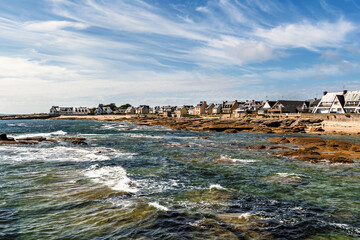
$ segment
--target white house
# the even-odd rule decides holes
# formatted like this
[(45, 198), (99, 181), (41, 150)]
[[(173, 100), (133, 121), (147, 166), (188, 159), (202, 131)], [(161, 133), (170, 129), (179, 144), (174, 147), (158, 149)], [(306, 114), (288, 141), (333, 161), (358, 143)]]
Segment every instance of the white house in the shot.
[(139, 114), (149, 114), (149, 111), (150, 109), (148, 105), (141, 105), (137, 108), (136, 113)]
[(128, 107), (125, 112), (127, 114), (135, 114), (136, 112), (135, 108), (131, 106), (132, 107)]
[(95, 110), (95, 113), (98, 114), (109, 114), (113, 112), (111, 108), (103, 105), (104, 104), (99, 104), (98, 108)]
[(220, 114), (222, 110), (222, 104), (216, 104), (212, 110), (212, 114)]
[(312, 112), (315, 113), (360, 113), (360, 91), (349, 91), (345, 90), (342, 92), (330, 92), (332, 93), (325, 92), (318, 105), (314, 108)]
[(78, 115), (85, 115), (89, 114), (90, 111), (89, 110), (87, 107), (76, 107), (74, 108), (73, 109), (73, 114)]
[(50, 114), (68, 115), (85, 115), (89, 114), (89, 109), (86, 107), (66, 107), (52, 106), (50, 110)]

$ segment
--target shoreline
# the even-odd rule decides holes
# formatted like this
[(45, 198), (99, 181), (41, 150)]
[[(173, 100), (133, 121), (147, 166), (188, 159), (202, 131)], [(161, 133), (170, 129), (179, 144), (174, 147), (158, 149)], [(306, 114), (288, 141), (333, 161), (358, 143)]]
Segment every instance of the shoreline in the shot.
[[(233, 133), (245, 131), (243, 132), (276, 133), (310, 133), (320, 135), (351, 135), (360, 136), (360, 121), (348, 119), (336, 119), (325, 120), (318, 117), (322, 116), (318, 116), (299, 118), (295, 117), (283, 118), (261, 118), (260, 116), (252, 117), (254, 116), (231, 119), (224, 119), (213, 117), (187, 118), (170, 118), (157, 116), (121, 115), (87, 115), (85, 116), (61, 116), (53, 118), (53, 120), (92, 120), (108, 122), (130, 122), (169, 127), (176, 130), (219, 131)], [(285, 124), (287, 123), (292, 123), (289, 125)]]
[(130, 122), (170, 127), (171, 129), (180, 130), (214, 131), (231, 133), (242, 132), (277, 133), (308, 133), (324, 135), (351, 135), (360, 136), (360, 119), (350, 118), (333, 118), (327, 119), (322, 115), (305, 116), (303, 117), (295, 116), (283, 117), (273, 116), (270, 118), (266, 118), (259, 116), (245, 116), (231, 119), (227, 118), (212, 117), (184, 118), (176, 118), (148, 115), (66, 115), (36, 114), (23, 114), (21, 115), (8, 115), (0, 116), (0, 120), (28, 120), (32, 119), (57, 120), (91, 120), (109, 122), (109, 121), (120, 122)]

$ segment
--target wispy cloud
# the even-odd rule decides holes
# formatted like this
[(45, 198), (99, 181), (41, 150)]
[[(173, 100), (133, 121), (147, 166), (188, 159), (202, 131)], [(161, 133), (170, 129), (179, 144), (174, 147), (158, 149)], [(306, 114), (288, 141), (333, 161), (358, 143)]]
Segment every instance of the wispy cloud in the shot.
[(32, 31), (49, 32), (58, 30), (66, 28), (83, 29), (87, 28), (89, 26), (87, 25), (82, 23), (66, 21), (44, 21), (42, 22), (29, 22), (25, 23), (25, 28), (28, 30)]
[[(208, 100), (255, 98), (281, 94), (275, 89), (295, 89), (304, 84), (310, 87), (320, 86), (321, 81), (311, 81), (322, 79), (335, 83), (337, 77), (350, 81), (358, 79), (356, 73), (360, 61), (358, 52), (358, 12), (353, 10), (351, 14), (337, 14), (352, 9), (353, 4), (341, 9), (326, 2), (314, 1), (307, 8), (297, 2), (271, 1), (206, 0), (177, 3), (162, 1), (125, 0), (121, 1), (99, 0), (41, 0), (35, 5), (23, 0), (18, 0), (22, 7), (18, 15), (19, 5), (12, 1), (0, 2), (0, 107), (0, 112), (28, 111), (29, 98), (37, 104), (36, 111), (47, 111), (49, 104), (95, 105), (100, 101), (131, 101), (136, 104), (147, 99), (148, 103), (166, 104), (166, 101), (193, 103), (201, 99)], [(17, 99), (14, 104), (8, 104), (10, 98)], [(9, 110), (9, 105), (17, 105)]]
[(319, 22), (314, 24), (309, 22), (305, 22), (296, 24), (291, 24), (283, 25), (270, 29), (265, 29), (259, 28), (255, 30), (254, 34), (259, 37), (264, 39), (269, 43), (277, 47), (301, 47), (313, 50), (320, 47), (336, 47), (345, 42), (346, 40), (346, 36), (355, 29), (355, 26), (350, 22), (341, 19), (335, 23), (325, 22)]

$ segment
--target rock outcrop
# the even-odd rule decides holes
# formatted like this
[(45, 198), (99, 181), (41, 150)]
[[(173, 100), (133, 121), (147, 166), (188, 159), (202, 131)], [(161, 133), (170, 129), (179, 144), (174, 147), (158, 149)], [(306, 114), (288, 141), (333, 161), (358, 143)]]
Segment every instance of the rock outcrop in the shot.
[(216, 119), (194, 118), (171, 118), (151, 116), (145, 117), (118, 118), (113, 121), (133, 122), (144, 125), (156, 125), (168, 127), (177, 130), (192, 130), (214, 132), (224, 132), (228, 133), (249, 132), (274, 133), (304, 133), (310, 129), (310, 128), (315, 129), (314, 127), (324, 120), (318, 119), (297, 119), (291, 118), (277, 119), (268, 119), (252, 118), (248, 117), (236, 119), (227, 119), (227, 120), (215, 118)]
[(43, 141), (55, 143), (59, 140), (62, 141), (68, 141), (76, 145), (87, 145), (86, 141), (85, 143), (86, 138), (80, 137), (63, 137), (51, 138), (47, 139), (47, 138), (41, 136), (31, 137), (19, 138), (15, 140), (15, 139), (11, 137), (7, 137), (6, 133), (2, 133), (1, 135), (0, 133), (0, 145), (19, 144), (36, 144)]
[(270, 143), (272, 145), (267, 148), (270, 153), (274, 155), (283, 156), (292, 158), (300, 160), (309, 161), (315, 163), (322, 162), (326, 161), (332, 163), (353, 163), (355, 159), (360, 159), (360, 145), (353, 143), (345, 141), (333, 140), (325, 140), (319, 137), (275, 137), (267, 139)]

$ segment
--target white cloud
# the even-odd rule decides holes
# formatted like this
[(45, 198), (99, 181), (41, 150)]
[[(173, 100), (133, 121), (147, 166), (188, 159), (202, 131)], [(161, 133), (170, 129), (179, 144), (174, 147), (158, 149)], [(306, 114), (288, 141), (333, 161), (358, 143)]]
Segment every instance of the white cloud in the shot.
[(192, 58), (198, 59), (204, 62), (209, 62), (220, 63), (228, 65), (242, 65), (247, 63), (258, 62), (262, 62), (276, 57), (273, 52), (273, 49), (263, 42), (258, 41), (249, 39), (244, 39), (238, 38), (231, 36), (221, 36), (221, 39), (214, 39), (208, 42), (208, 46), (199, 48), (194, 50), (191, 55)]
[(200, 32), (201, 26), (184, 21), (185, 22), (177, 22), (164, 17), (160, 14), (160, 10), (149, 5), (142, 1), (132, 1), (130, 4), (125, 1), (118, 1), (114, 4), (110, 2), (101, 4), (94, 1), (87, 1), (78, 4), (72, 3), (71, 8), (67, 8), (66, 5), (60, 4), (55, 4), (54, 12), (59, 15), (65, 17), (94, 26), (112, 30), (129, 32), (157, 34), (197, 40), (205, 40), (209, 38)]
[(346, 41), (346, 35), (354, 30), (355, 26), (350, 22), (342, 20), (338, 20), (340, 21), (333, 23), (325, 22), (321, 22), (314, 24), (307, 22), (300, 23), (296, 24), (291, 24), (279, 26), (271, 29), (265, 29), (259, 28), (255, 29), (254, 34), (259, 37), (262, 38), (271, 44), (278, 47), (302, 47), (313, 50), (320, 47), (332, 47), (337, 46), (342, 43)]
[[(210, 92), (216, 90), (231, 88), (236, 88), (258, 84), (260, 80), (252, 78), (227, 76), (219, 74), (210, 74), (193, 71), (179, 71), (167, 72), (143, 71), (111, 72), (105, 75), (102, 71), (94, 71), (85, 73), (69, 69), (48, 64), (21, 58), (0, 57), (0, 112), (5, 113), (26, 113), (35, 111), (46, 112), (51, 105), (61, 105), (63, 104), (95, 106), (103, 99), (111, 98), (118, 98), (118, 96), (125, 96), (134, 99), (139, 102), (143, 99), (145, 95), (148, 96), (184, 93), (184, 97), (189, 92)], [(6, 104), (12, 99), (13, 104)], [(222, 95), (226, 97), (225, 90)], [(29, 109), (29, 102), (32, 103)]]
[(81, 23), (77, 22), (63, 21), (45, 21), (41, 22), (27, 22), (23, 25), (25, 25), (25, 29), (32, 31), (47, 32), (60, 30), (66, 28), (73, 28), (78, 30), (80, 29), (84, 29), (88, 27), (88, 25)]
[(0, 56), (0, 77), (3, 78), (24, 78), (22, 77), (31, 78), (58, 79), (62, 79), (73, 78), (79, 77), (79, 75), (73, 71), (57, 66), (46, 65), (41, 63), (37, 61), (31, 61), (27, 59), (21, 58), (16, 58)]

